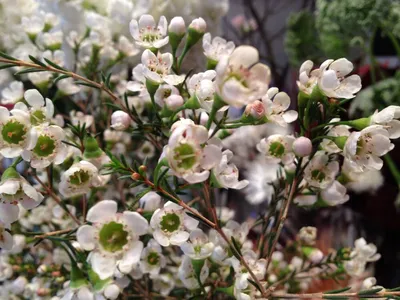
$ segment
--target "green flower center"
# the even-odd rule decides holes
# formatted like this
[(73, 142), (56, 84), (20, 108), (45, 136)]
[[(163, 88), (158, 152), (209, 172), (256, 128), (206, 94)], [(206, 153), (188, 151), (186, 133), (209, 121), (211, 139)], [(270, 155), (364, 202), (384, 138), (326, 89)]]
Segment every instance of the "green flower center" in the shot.
[(152, 252), (148, 254), (147, 258), (147, 262), (151, 265), (157, 265), (159, 263), (160, 259), (159, 254), (156, 252)]
[(142, 36), (142, 40), (145, 42), (154, 42), (160, 39), (161, 35), (160, 33), (156, 32), (151, 32), (147, 33)]
[(123, 225), (119, 223), (113, 222), (104, 225), (99, 233), (99, 241), (102, 246), (106, 251), (111, 252), (116, 252), (121, 250), (128, 242), (128, 232), (123, 229)]
[(196, 152), (195, 148), (189, 144), (180, 144), (179, 146), (174, 149), (174, 154), (175, 152), (174, 158), (178, 163), (177, 165), (178, 167), (186, 170), (190, 169), (194, 166), (197, 161)]
[(37, 110), (33, 112), (32, 111), (30, 118), (31, 123), (34, 125), (38, 125), (42, 123), (46, 120), (46, 117), (42, 110)]
[(180, 218), (177, 214), (173, 213), (169, 213), (162, 217), (162, 219), (160, 225), (161, 225), (161, 229), (165, 232), (169, 232), (171, 233), (179, 229), (181, 222)]
[(200, 253), (201, 251), (201, 247), (202, 249), (201, 245), (197, 245), (193, 247), (195, 248), (194, 249), (195, 253)]
[(27, 132), (25, 125), (15, 120), (11, 120), (4, 125), (1, 132), (3, 140), (10, 144), (18, 144), (22, 141), (23, 141)]
[(38, 137), (37, 143), (33, 150), (33, 152), (37, 155), (41, 157), (46, 157), (52, 154), (54, 151), (56, 147), (56, 142), (50, 137), (46, 135), (42, 135)]
[(312, 180), (313, 179), (317, 181), (321, 182), (325, 179), (326, 175), (320, 170), (313, 170), (311, 173)]
[(269, 151), (270, 155), (271, 155), (275, 157), (282, 157), (285, 152), (285, 148), (283, 144), (279, 142), (274, 142), (270, 144)]
[(70, 181), (71, 184), (76, 185), (80, 185), (88, 182), (90, 178), (89, 172), (84, 170), (81, 170), (77, 171), (72, 175), (69, 177)]

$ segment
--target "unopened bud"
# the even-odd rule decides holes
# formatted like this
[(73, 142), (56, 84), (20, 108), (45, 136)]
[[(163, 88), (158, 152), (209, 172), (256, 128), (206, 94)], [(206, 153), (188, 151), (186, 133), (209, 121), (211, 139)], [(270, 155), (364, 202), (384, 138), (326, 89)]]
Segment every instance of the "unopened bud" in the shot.
[(172, 95), (167, 98), (166, 99), (165, 101), (167, 108), (173, 111), (174, 111), (181, 107), (184, 103), (184, 99), (179, 95)]
[(261, 101), (257, 100), (252, 103), (247, 105), (245, 110), (245, 114), (248, 116), (251, 116), (256, 119), (261, 119), (264, 115), (265, 117), (265, 109), (263, 104)]
[(309, 260), (314, 263), (320, 263), (324, 256), (321, 250), (317, 249), (315, 249), (310, 253)]
[(178, 36), (182, 36), (184, 35), (186, 31), (186, 27), (184, 19), (182, 17), (178, 16), (179, 17), (174, 17), (170, 22), (168, 29), (170, 33), (173, 33), (177, 35)]
[(142, 172), (146, 172), (147, 171), (147, 167), (145, 165), (141, 165), (139, 168), (139, 171)]
[(133, 174), (132, 172), (131, 178), (134, 180), (140, 180), (142, 178), (140, 174), (135, 172)]
[(298, 137), (293, 143), (292, 149), (296, 156), (303, 157), (309, 156), (311, 154), (312, 150), (312, 144), (311, 140), (305, 137)]
[(200, 33), (204, 33), (206, 29), (207, 26), (205, 20), (202, 18), (197, 18), (193, 20), (189, 26), (190, 29), (193, 29)]
[(130, 125), (131, 121), (129, 114), (128, 114), (125, 112), (120, 110), (114, 112), (111, 117), (111, 127), (117, 130), (123, 130), (127, 129)]

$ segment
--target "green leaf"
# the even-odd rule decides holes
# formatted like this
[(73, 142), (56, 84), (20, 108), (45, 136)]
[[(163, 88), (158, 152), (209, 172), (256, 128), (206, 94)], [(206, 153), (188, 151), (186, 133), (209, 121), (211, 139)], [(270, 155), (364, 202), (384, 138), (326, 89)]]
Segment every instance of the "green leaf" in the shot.
[(61, 75), (54, 79), (53, 83), (55, 84), (59, 81), (63, 79), (69, 78), (70, 76), (65, 74), (63, 75)]
[(43, 72), (47, 70), (45, 70), (36, 68), (32, 67), (33, 68), (27, 68), (22, 70), (15, 73), (13, 74), (15, 75), (19, 75), (29, 73), (39, 72)]
[(42, 62), (38, 60), (38, 59), (31, 55), (29, 55), (30, 60), (35, 63), (43, 67), (46, 67), (46, 65)]
[(233, 236), (232, 235), (231, 240), (233, 245), (235, 249), (240, 256), (242, 256), (241, 249), (240, 245), (239, 244)]
[(48, 63), (48, 64), (54, 68), (58, 69), (59, 70), (68, 71), (55, 63), (46, 58), (43, 59)]
[(324, 294), (323, 299), (330, 299), (334, 300), (332, 299), (339, 300), (345, 300), (349, 299), (348, 297), (340, 296), (341, 295), (335, 296), (325, 296)]
[(161, 173), (156, 179), (154, 182), (154, 184), (157, 188), (159, 183), (161, 180), (162, 182), (162, 180), (169, 170), (169, 168), (165, 168)]
[(13, 64), (4, 64), (0, 66), (0, 70), (10, 68), (17, 65)]
[(0, 51), (0, 56), (9, 60), (17, 61), (18, 59), (15, 58), (6, 54), (6, 53)]
[(323, 293), (325, 294), (334, 294), (341, 293), (347, 291), (351, 289), (351, 287), (345, 287), (345, 288), (333, 290), (327, 291)]
[(377, 288), (373, 289), (365, 290), (358, 292), (358, 295), (373, 295), (381, 291), (384, 288)]
[(83, 81), (78, 81), (80, 80), (74, 82), (76, 83), (74, 84), (86, 86), (98, 89), (100, 88), (98, 86), (91, 83), (90, 83)]

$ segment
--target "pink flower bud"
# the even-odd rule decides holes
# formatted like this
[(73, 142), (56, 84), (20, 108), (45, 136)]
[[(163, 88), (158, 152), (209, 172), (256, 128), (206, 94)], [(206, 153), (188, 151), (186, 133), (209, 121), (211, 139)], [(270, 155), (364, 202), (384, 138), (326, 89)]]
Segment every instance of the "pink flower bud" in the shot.
[(300, 157), (304, 157), (310, 155), (312, 151), (312, 145), (311, 140), (305, 137), (299, 137), (293, 142), (293, 146), (292, 146), (294, 154)]
[(262, 102), (258, 100), (256, 100), (256, 101), (246, 106), (245, 113), (246, 115), (250, 115), (256, 119), (261, 119), (265, 114), (265, 110), (264, 106)]
[(203, 112), (202, 112), (200, 116), (200, 125), (206, 126), (207, 122), (208, 122), (209, 116), (207, 113)]
[(322, 252), (318, 249), (315, 249), (310, 253), (309, 260), (314, 263), (320, 263), (324, 256)]
[(170, 22), (170, 24), (168, 28), (169, 32), (174, 33), (179, 36), (184, 35), (186, 31), (186, 27), (185, 22), (183, 18), (178, 16), (179, 17), (174, 17)]
[(111, 127), (117, 130), (124, 130), (128, 128), (131, 122), (130, 116), (125, 112), (123, 111), (116, 111), (112, 114), (111, 119)]
[(201, 33), (204, 33), (206, 29), (207, 26), (205, 20), (202, 18), (196, 18), (198, 19), (194, 19), (189, 26), (189, 28), (191, 28)]
[(182, 106), (184, 102), (183, 98), (179, 95), (175, 95), (173, 94), (166, 98), (165, 102), (168, 109), (175, 111), (176, 110)]

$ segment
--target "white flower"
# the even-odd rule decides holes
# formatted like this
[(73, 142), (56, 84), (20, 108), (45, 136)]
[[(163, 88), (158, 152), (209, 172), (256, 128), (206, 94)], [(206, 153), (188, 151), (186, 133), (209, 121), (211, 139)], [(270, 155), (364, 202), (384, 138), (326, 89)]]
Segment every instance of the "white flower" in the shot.
[(384, 178), (381, 171), (373, 169), (367, 169), (361, 172), (355, 172), (354, 169), (347, 159), (344, 159), (341, 172), (344, 174), (349, 182), (345, 184), (347, 188), (357, 193), (365, 193), (363, 192), (375, 193), (384, 183)]
[[(339, 125), (335, 126), (328, 126), (325, 128), (329, 128), (328, 136), (337, 137), (341, 137), (341, 136), (345, 137), (350, 135), (350, 130), (349, 132), (350, 127), (346, 125)], [(323, 140), (320, 145), (321, 145), (321, 148), (329, 153), (338, 153), (342, 152), (342, 149), (341, 149), (337, 146), (335, 142), (330, 139), (323, 139)], [(340, 119), (339, 118), (335, 118), (331, 120), (331, 123), (340, 121)]]
[[(250, 229), (249, 228), (249, 224), (246, 222), (239, 224), (238, 222), (231, 220), (229, 220), (225, 226), (222, 229), (227, 237), (228, 237), (230, 241), (232, 237), (242, 246), (245, 242), (247, 238)], [(214, 244), (216, 244), (215, 241)]]
[(321, 191), (321, 196), (325, 203), (326, 203), (331, 206), (334, 206), (345, 203), (349, 200), (349, 196), (347, 193), (347, 189), (339, 182), (335, 180), (331, 185)]
[(80, 92), (81, 88), (78, 85), (74, 84), (74, 82), (73, 78), (64, 78), (66, 79), (59, 80), (57, 83), (57, 88), (65, 95), (73, 95), (79, 92)]
[(23, 151), (21, 155), (24, 160), (30, 162), (30, 164), (33, 168), (42, 169), (48, 166), (52, 163), (57, 165), (63, 163), (68, 153), (66, 145), (62, 142), (65, 137), (65, 133), (63, 129), (58, 126), (54, 125), (47, 126), (43, 125), (32, 128), (32, 130), (37, 137), (37, 141), (35, 147), (29, 147)]
[(353, 69), (353, 64), (345, 58), (341, 58), (336, 60), (327, 60), (321, 64), (320, 69), (321, 75), (318, 84), (319, 86), (326, 96), (334, 98), (340, 98), (349, 99), (354, 98), (356, 93), (361, 89), (361, 78), (357, 75), (353, 75), (346, 77)]
[(307, 245), (314, 245), (317, 237), (317, 228), (309, 226), (305, 227), (302, 227), (299, 232), (298, 234), (298, 238), (304, 243)]
[(257, 150), (264, 154), (266, 158), (268, 163), (277, 163), (281, 162), (284, 164), (288, 164), (292, 162), (294, 158), (294, 155), (292, 151), (292, 145), (295, 139), (293, 136), (276, 134), (273, 134), (268, 137), (261, 140), (259, 144), (257, 144)]
[(248, 104), (262, 97), (267, 92), (270, 79), (270, 71), (269, 67), (259, 62), (259, 55), (256, 48), (249, 46), (241, 46), (236, 48), (230, 56), (223, 56), (216, 67), (217, 77), (216, 81), (219, 89), (219, 93), (223, 100), (229, 105), (240, 107)]
[(312, 70), (314, 63), (310, 60), (306, 60), (301, 66), (299, 70), (299, 81), (297, 81), (297, 83), (299, 90), (309, 95), (311, 94), (315, 86), (317, 85), (318, 81), (318, 77), (320, 73), (319, 69)]
[(60, 194), (66, 197), (70, 197), (85, 194), (90, 191), (90, 187), (97, 186), (101, 183), (98, 177), (98, 169), (94, 165), (89, 162), (83, 160), (73, 164), (69, 169), (62, 174), (59, 189)]
[(212, 254), (214, 248), (214, 244), (208, 241), (208, 237), (202, 230), (197, 228), (193, 230), (190, 234), (189, 241), (185, 242), (180, 246), (185, 255), (189, 256), (191, 259), (198, 260), (204, 259), (208, 257)]
[(139, 20), (139, 22), (136, 20), (132, 20), (129, 25), (130, 32), (136, 43), (138, 45), (148, 49), (153, 48), (159, 49), (165, 45), (168, 44), (169, 38), (167, 35), (167, 26), (168, 26), (166, 18), (163, 16), (160, 17), (159, 22), (157, 27), (154, 18), (150, 15), (142, 15)]
[(0, 220), (0, 249), (9, 250), (11, 250), (13, 246), (13, 238), (11, 234), (7, 230), (11, 229), (10, 228), (10, 225)]
[(168, 161), (168, 163), (174, 175), (182, 178), (191, 183), (195, 183), (205, 181), (209, 176), (210, 170), (220, 162), (222, 155), (220, 148), (218, 146), (211, 144), (204, 147), (202, 145), (208, 141), (208, 131), (204, 126), (190, 124), (179, 126), (175, 129), (172, 129), (173, 131), (169, 139), (168, 144), (165, 148), (165, 155)]
[(154, 157), (156, 149), (152, 143), (148, 141), (144, 141), (142, 145), (137, 150), (136, 155), (141, 159), (145, 159), (146, 157), (150, 158)]
[(219, 206), (217, 207), (216, 208), (216, 213), (218, 217), (218, 218), (222, 223), (226, 223), (230, 220), (234, 218), (235, 214), (235, 212), (234, 210), (224, 206)]
[(166, 84), (161, 84), (157, 89), (154, 95), (155, 102), (162, 108), (166, 106), (167, 108), (172, 109), (172, 107), (170, 107), (170, 102), (168, 99), (172, 96), (178, 96), (182, 99), (181, 104), (182, 106), (183, 102), (183, 98), (180, 95), (178, 89), (172, 85)]
[(10, 104), (14, 104), (18, 102), (23, 99), (24, 90), (23, 83), (20, 81), (13, 81), (7, 86), (9, 87), (4, 88), (1, 93), (2, 96), (1, 103), (5, 105)]
[(49, 124), (54, 114), (54, 106), (52, 101), (48, 98), (44, 99), (42, 95), (40, 94), (38, 90), (34, 89), (29, 89), (24, 93), (24, 97), (27, 103), (29, 104), (30, 108), (29, 108), (22, 102), (20, 102), (15, 105), (15, 109), (21, 110), (29, 113), (30, 117), (30, 121), (32, 125), (36, 126), (42, 124)]
[(117, 47), (118, 49), (124, 56), (129, 57), (137, 55), (140, 51), (140, 50), (133, 45), (125, 36), (119, 36)]
[(209, 59), (215, 61), (216, 64), (223, 56), (230, 56), (236, 47), (232, 41), (227, 42), (226, 40), (222, 38), (217, 36), (215, 37), (211, 40), (211, 35), (210, 33), (206, 33), (203, 37), (202, 43), (205, 56)]
[(139, 92), (139, 96), (138, 97), (145, 102), (150, 100), (150, 96), (147, 90), (146, 85), (146, 78), (144, 74), (146, 67), (146, 66), (142, 64), (138, 64), (133, 68), (132, 73), (133, 81), (129, 81), (126, 86), (127, 89), (133, 92)]
[(212, 169), (212, 173), (219, 186), (224, 188), (241, 189), (245, 188), (249, 183), (247, 180), (243, 180), (239, 181), (239, 171), (237, 167), (233, 164), (228, 162), (233, 158), (233, 153), (229, 150), (225, 150), (222, 154), (222, 158), (220, 162)]
[(12, 277), (13, 273), (13, 270), (12, 265), (8, 263), (8, 261), (4, 255), (0, 255), (0, 282), (3, 282), (8, 279)]
[(152, 51), (151, 51), (147, 49), (142, 53), (141, 61), (145, 68), (143, 68), (143, 73), (146, 78), (157, 84), (166, 83), (172, 85), (177, 85), (183, 82), (184, 77), (179, 75), (169, 74), (172, 66), (173, 60), (172, 54), (168, 53), (158, 53), (157, 57)]
[(79, 111), (72, 110), (69, 114), (70, 116), (70, 120), (72, 124), (72, 125), (76, 126), (85, 124), (85, 127), (88, 128), (92, 125), (94, 121), (94, 117), (91, 115), (85, 115), (83, 112)]
[(2, 180), (0, 184), (0, 220), (6, 223), (12, 223), (18, 220), (19, 212), (20, 210), (18, 204), (21, 204), (26, 210), (31, 209), (39, 205), (42, 201), (44, 197), (21, 176), (18, 173), (12, 166), (3, 173)]
[(30, 119), (29, 114), (23, 111), (15, 109), (11, 110), (12, 116), (10, 116), (10, 112), (4, 107), (0, 107), (0, 154), (8, 158), (13, 158), (18, 156), (22, 153), (24, 149), (31, 148), (35, 146), (37, 138), (36, 134), (30, 128)]
[(117, 203), (112, 200), (103, 200), (92, 207), (88, 212), (87, 220), (93, 224), (80, 226), (77, 232), (77, 239), (82, 248), (87, 251), (91, 251), (88, 259), (93, 269), (99, 276), (101, 280), (111, 277), (116, 272), (117, 268), (123, 273), (129, 273), (135, 264), (139, 262), (140, 257), (143, 247), (143, 243), (139, 240), (139, 236), (146, 234), (148, 229), (148, 221), (136, 212), (126, 211), (122, 213), (117, 213)]
[(398, 106), (390, 105), (379, 112), (375, 112), (371, 117), (371, 125), (373, 124), (377, 124), (382, 125), (388, 130), (389, 134), (389, 138), (394, 139), (396, 139), (400, 137), (400, 106)]
[(216, 72), (213, 70), (209, 70), (207, 71), (198, 73), (192, 76), (189, 80), (187, 85), (189, 92), (191, 96), (196, 98), (201, 107), (207, 111), (210, 111), (213, 104), (215, 90), (217, 89), (213, 80), (214, 80), (216, 76)]
[(339, 163), (336, 161), (330, 161), (329, 156), (322, 152), (317, 152), (315, 156), (311, 160), (308, 164), (304, 171), (304, 178), (310, 186), (319, 188), (324, 189), (328, 187), (334, 180), (339, 171)]
[(208, 263), (206, 260), (200, 271), (200, 274), (197, 278), (192, 262), (190, 258), (186, 256), (184, 256), (183, 260), (178, 270), (178, 277), (182, 282), (186, 288), (190, 290), (194, 290), (200, 288), (199, 284), (199, 280), (202, 284), (205, 282), (209, 275), (209, 270)]
[(155, 211), (150, 221), (150, 225), (153, 230), (153, 236), (156, 241), (161, 245), (165, 247), (171, 245), (180, 245), (189, 239), (189, 232), (197, 228), (199, 222), (186, 214), (185, 210), (180, 206), (172, 202), (168, 201), (164, 206), (164, 207)]
[(27, 17), (23, 16), (21, 20), (22, 25), (22, 29), (30, 36), (34, 37), (43, 30), (45, 25), (45, 21), (42, 15), (38, 14), (34, 15), (30, 16), (32, 17)]
[(151, 239), (143, 250), (141, 254), (140, 267), (143, 273), (148, 273), (151, 275), (159, 275), (160, 269), (165, 267), (166, 263), (166, 259), (162, 253), (162, 249), (159, 243), (155, 239)]
[(158, 276), (153, 280), (153, 286), (154, 290), (159, 292), (160, 294), (164, 296), (168, 296), (175, 286), (175, 281), (174, 277), (170, 274), (162, 274)]
[(355, 171), (360, 172), (364, 171), (366, 169), (373, 169), (380, 170), (383, 165), (383, 161), (379, 158), (394, 148), (394, 144), (390, 142), (388, 131), (379, 125), (372, 125), (359, 132), (352, 132), (346, 142), (343, 153), (348, 162)]
[(131, 123), (131, 119), (128, 113), (125, 112), (121, 110), (120, 110), (113, 112), (113, 113), (111, 117), (111, 126), (113, 129), (122, 131), (128, 128), (130, 128), (129, 127)]
[(360, 238), (355, 241), (355, 247), (351, 253), (350, 256), (356, 259), (365, 261), (366, 262), (374, 262), (380, 259), (381, 255), (377, 252), (377, 247), (372, 243), (367, 244), (366, 240), (364, 238)]
[(290, 103), (290, 99), (288, 95), (284, 92), (279, 92), (278, 88), (270, 88), (267, 92), (262, 98), (262, 101), (264, 106), (266, 118), (270, 121), (276, 123), (281, 126), (287, 126), (287, 124), (292, 122), (296, 120), (298, 116), (297, 112), (293, 110), (288, 110)]
[(63, 33), (61, 30), (57, 30), (57, 31), (50, 32), (46, 32), (42, 34), (41, 38), (44, 45), (47, 49), (53, 50), (57, 50), (61, 47), (63, 39)]

